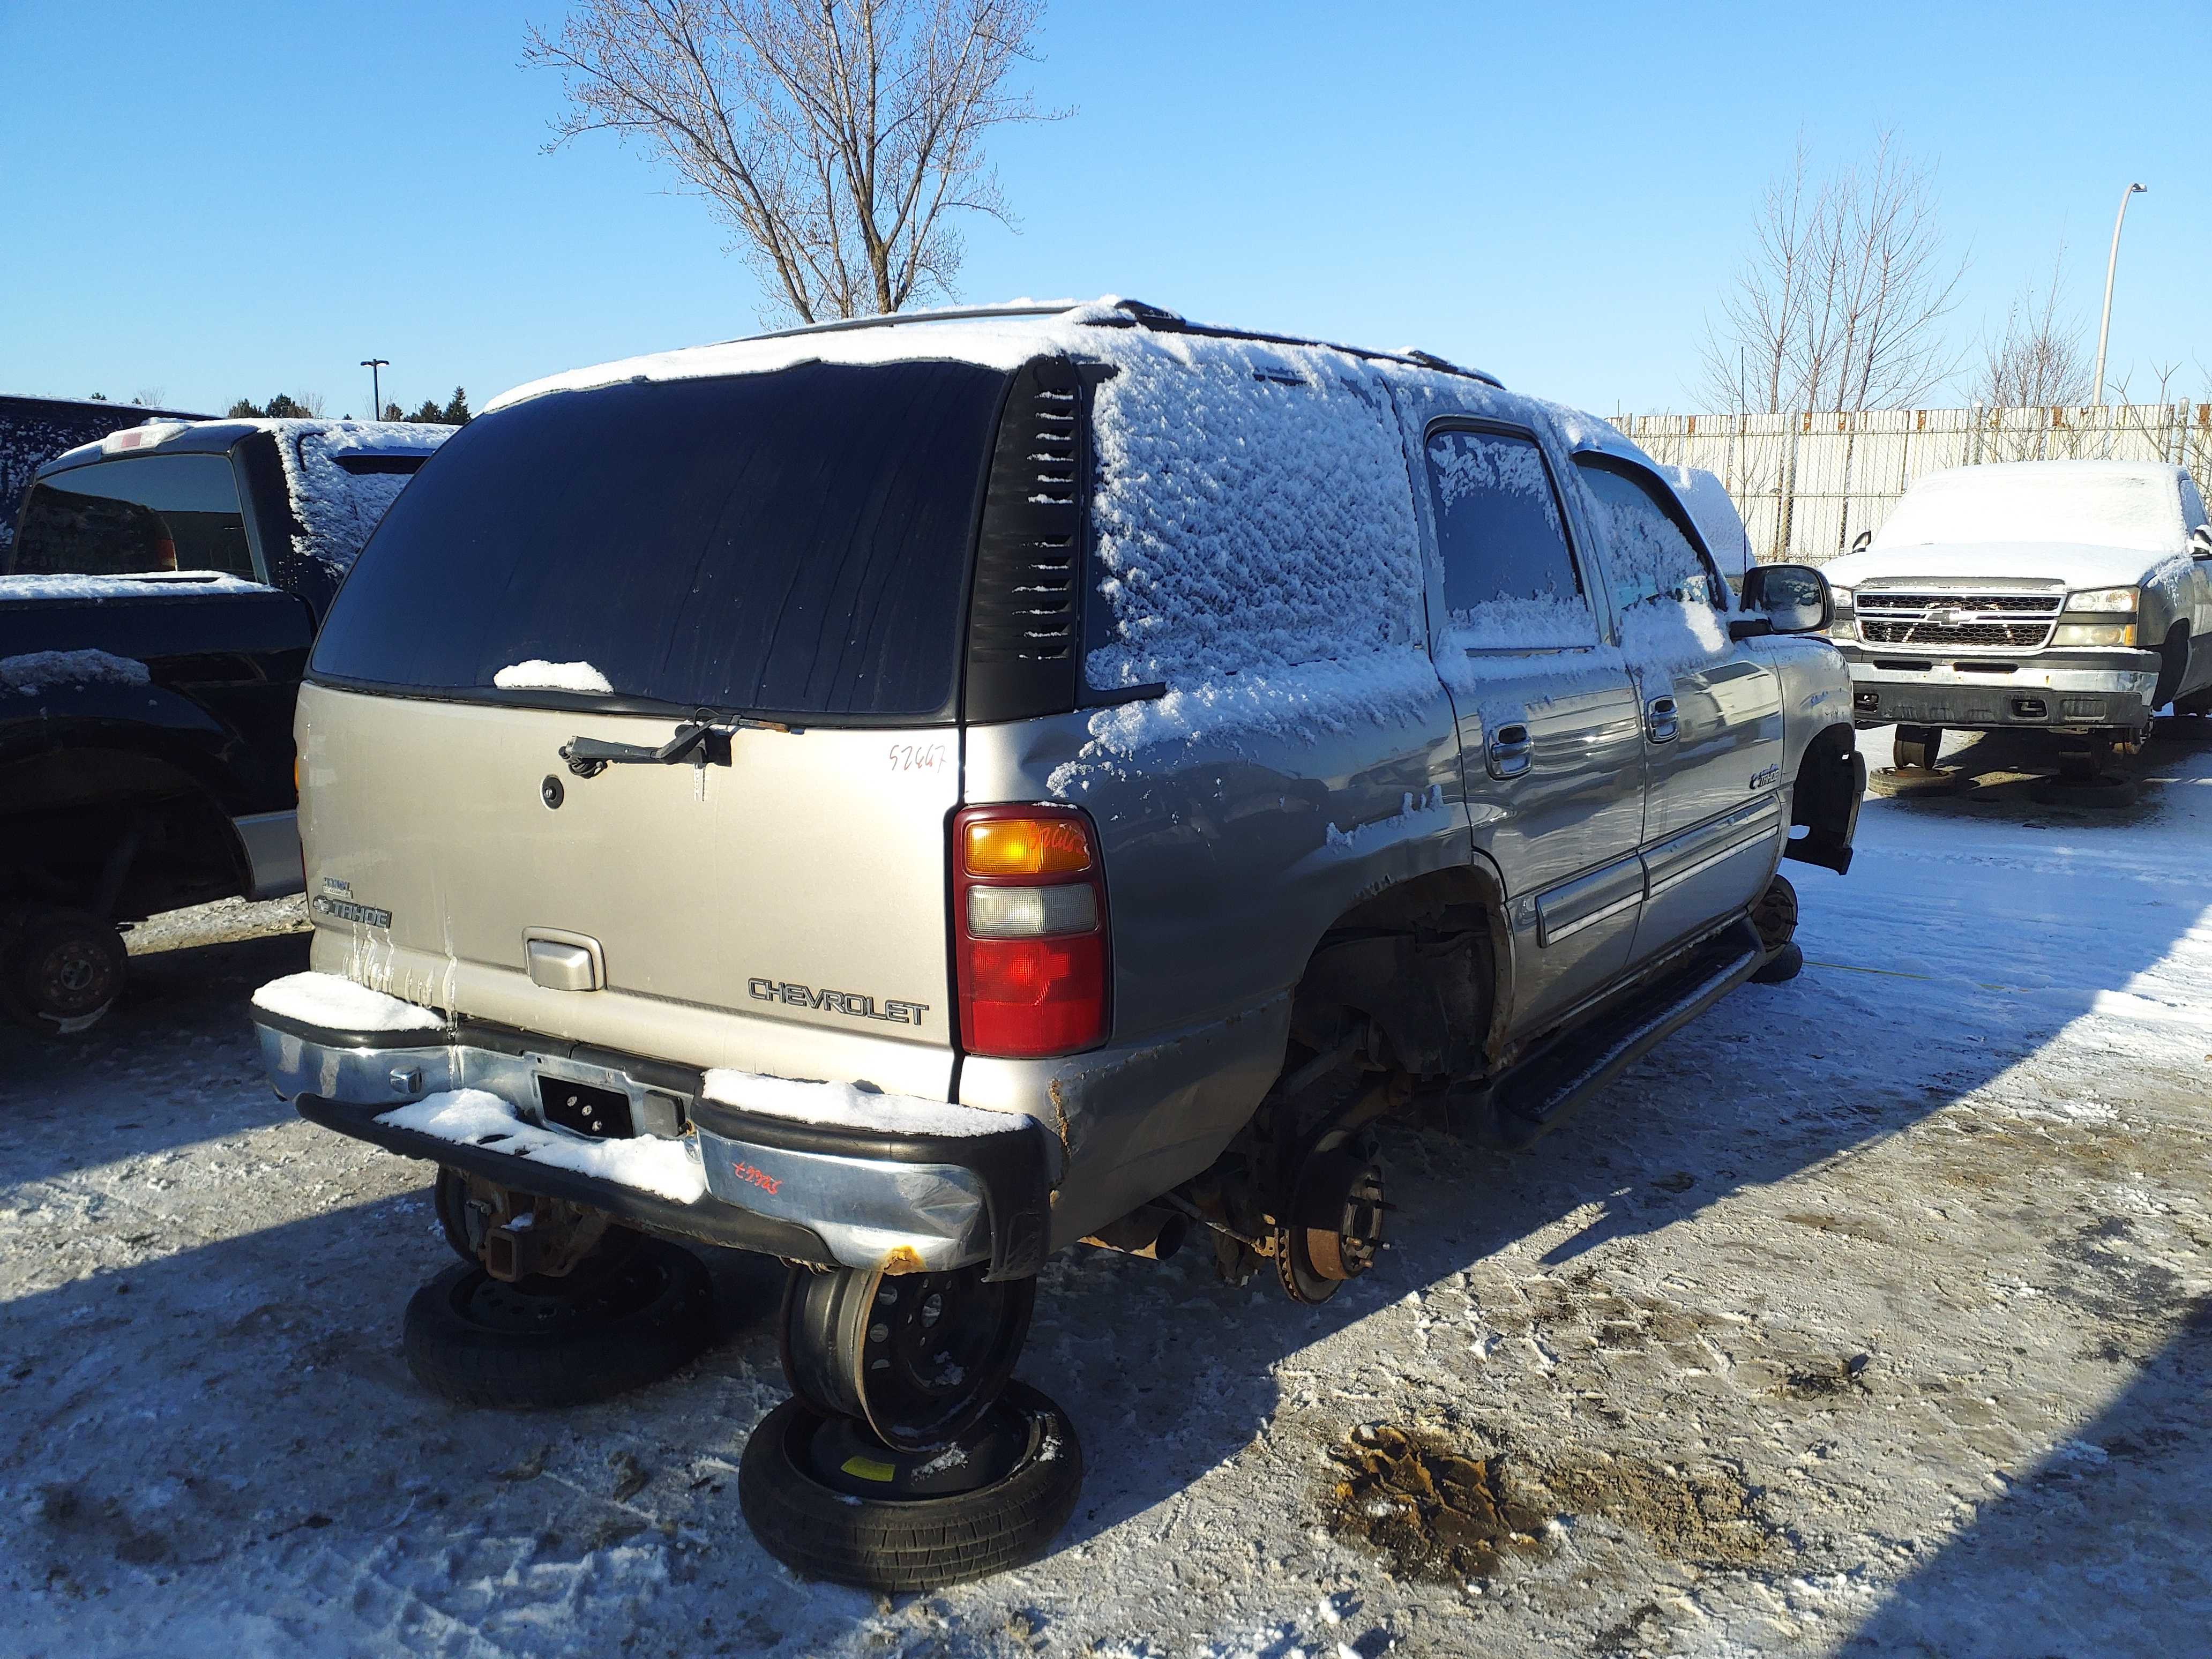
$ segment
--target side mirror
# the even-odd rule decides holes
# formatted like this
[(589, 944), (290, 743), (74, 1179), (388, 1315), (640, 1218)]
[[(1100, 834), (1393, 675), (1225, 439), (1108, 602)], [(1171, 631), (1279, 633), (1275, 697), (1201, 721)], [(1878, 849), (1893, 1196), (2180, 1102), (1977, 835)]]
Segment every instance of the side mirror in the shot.
[(2212, 525), (2200, 525), (2191, 532), (2190, 539), (2190, 550), (2193, 558), (2199, 561), (2212, 560)]
[(1873, 532), (1869, 530), (1863, 530), (1853, 539), (1849, 550), (1854, 554), (1866, 550), (1870, 544), (1873, 538)]
[(1826, 579), (1816, 568), (1804, 565), (1775, 564), (1753, 566), (1745, 576), (1741, 608), (1750, 615), (1731, 624), (1731, 635), (1741, 639), (1759, 633), (1796, 635), (1823, 631), (1833, 619), (1833, 602)]

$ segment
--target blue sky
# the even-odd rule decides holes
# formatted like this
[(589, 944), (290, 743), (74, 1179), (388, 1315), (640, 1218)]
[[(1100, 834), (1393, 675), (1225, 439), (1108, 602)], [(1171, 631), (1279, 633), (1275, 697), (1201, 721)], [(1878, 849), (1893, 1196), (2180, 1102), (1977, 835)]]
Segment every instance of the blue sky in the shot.
[[(1206, 318), (1380, 346), (1417, 345), (1596, 410), (1697, 409), (1698, 342), (1742, 250), (1759, 192), (1802, 132), (1824, 162), (1862, 154), (1880, 124), (1936, 167), (1947, 233), (1972, 264), (1954, 323), (1963, 346), (2000, 324), (2007, 300), (2066, 246), (2067, 302), (2094, 328), (2113, 207), (2130, 178), (2152, 186), (2130, 210), (2112, 331), (2113, 373), (2147, 394), (2159, 364), (2179, 363), (2175, 394), (2212, 398), (2212, 181), (2201, 106), (2212, 33), (2209, 5), (1613, 6), (1252, 4), (1055, 0), (1030, 84), (1069, 119), (1001, 133), (995, 150), (1020, 234), (971, 221), (963, 299), (1122, 292)], [(562, 94), (555, 75), (519, 68), (526, 22), (558, 21), (558, 3), (159, 5), (0, 0), (0, 391), (123, 398), (149, 390), (186, 408), (314, 389), (334, 412), (367, 412), (366, 356), (389, 357), (386, 395), (411, 404), (465, 384), (473, 398), (562, 367), (754, 331), (762, 297), (720, 228), (638, 153), (603, 137), (542, 153)]]

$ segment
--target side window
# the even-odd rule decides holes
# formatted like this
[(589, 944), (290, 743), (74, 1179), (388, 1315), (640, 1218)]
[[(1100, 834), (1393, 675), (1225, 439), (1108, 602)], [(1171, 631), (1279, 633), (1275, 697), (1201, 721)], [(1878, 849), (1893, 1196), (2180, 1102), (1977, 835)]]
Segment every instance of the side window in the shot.
[(1558, 495), (1541, 449), (1528, 435), (1484, 429), (1446, 428), (1431, 434), (1426, 446), (1427, 465), (1436, 513), (1447, 611), (1455, 634), (1472, 648), (1579, 645), (1595, 641), (1595, 624), (1570, 548)]
[(1662, 495), (1663, 487), (1600, 456), (1577, 456), (1576, 468), (1594, 503), (1616, 605), (1624, 615), (1634, 606), (1663, 598), (1728, 610), (1727, 591), (1711, 562), (1685, 528), (1680, 504)]
[(2197, 486), (2192, 478), (2185, 472), (2179, 480), (2185, 532), (2191, 532), (2208, 522), (2205, 504)]
[(256, 580), (233, 466), (227, 454), (149, 455), (97, 464), (54, 475), (34, 486), (26, 504), (13, 566), (17, 574), (120, 574), (166, 570), (216, 570)]

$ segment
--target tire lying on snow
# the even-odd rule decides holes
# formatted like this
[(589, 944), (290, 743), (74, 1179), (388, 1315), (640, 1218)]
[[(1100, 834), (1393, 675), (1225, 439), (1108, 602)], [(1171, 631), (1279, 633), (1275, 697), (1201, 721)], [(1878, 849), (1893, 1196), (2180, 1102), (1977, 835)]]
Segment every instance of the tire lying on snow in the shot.
[(905, 1457), (880, 1447), (881, 1462), (862, 1449), (825, 1475), (816, 1466), (823, 1438), (848, 1449), (837, 1438), (850, 1421), (830, 1417), (800, 1398), (787, 1399), (753, 1430), (740, 1461), (739, 1507), (757, 1540), (771, 1554), (802, 1575), (880, 1592), (920, 1591), (980, 1578), (1042, 1557), (1073, 1510), (1083, 1475), (1080, 1444), (1065, 1413), (1040, 1392), (1017, 1382), (1008, 1383), (992, 1412), (1009, 1414), (1020, 1442), (1006, 1468), (970, 1490), (928, 1496), (873, 1497), (862, 1494), (868, 1483), (892, 1491), (893, 1472), (928, 1475), (965, 1452)]
[(712, 1286), (704, 1268), (687, 1250), (658, 1239), (647, 1239), (623, 1266), (573, 1296), (533, 1296), (491, 1278), (482, 1267), (456, 1264), (419, 1289), (406, 1308), (403, 1344), (410, 1370), (425, 1389), (459, 1404), (514, 1408), (565, 1407), (604, 1400), (659, 1381), (698, 1355), (714, 1339)]

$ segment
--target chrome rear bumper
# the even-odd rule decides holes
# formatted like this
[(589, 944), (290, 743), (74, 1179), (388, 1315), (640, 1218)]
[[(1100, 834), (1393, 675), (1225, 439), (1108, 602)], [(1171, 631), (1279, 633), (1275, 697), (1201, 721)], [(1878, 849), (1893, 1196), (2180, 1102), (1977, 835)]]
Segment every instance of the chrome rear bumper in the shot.
[[(433, 1044), (420, 1032), (343, 1031), (314, 1027), (256, 1008), (253, 1015), (271, 1085), (312, 1121), (402, 1154), (467, 1169), (503, 1186), (595, 1206), (645, 1231), (827, 1266), (935, 1272), (988, 1261), (991, 1278), (1027, 1277), (1038, 1270), (1048, 1246), (1052, 1141), (1035, 1119), (1018, 1118), (1004, 1132), (969, 1137), (875, 1131), (750, 1114), (702, 1097), (698, 1071), (465, 1021)], [(539, 1080), (580, 1082), (628, 1098), (631, 1133), (683, 1142), (698, 1163), (706, 1191), (690, 1202), (532, 1158), (486, 1139), (456, 1140), (383, 1120), (392, 1110), (447, 1091), (471, 1088), (494, 1095), (537, 1132), (589, 1146), (605, 1142), (545, 1122)]]

